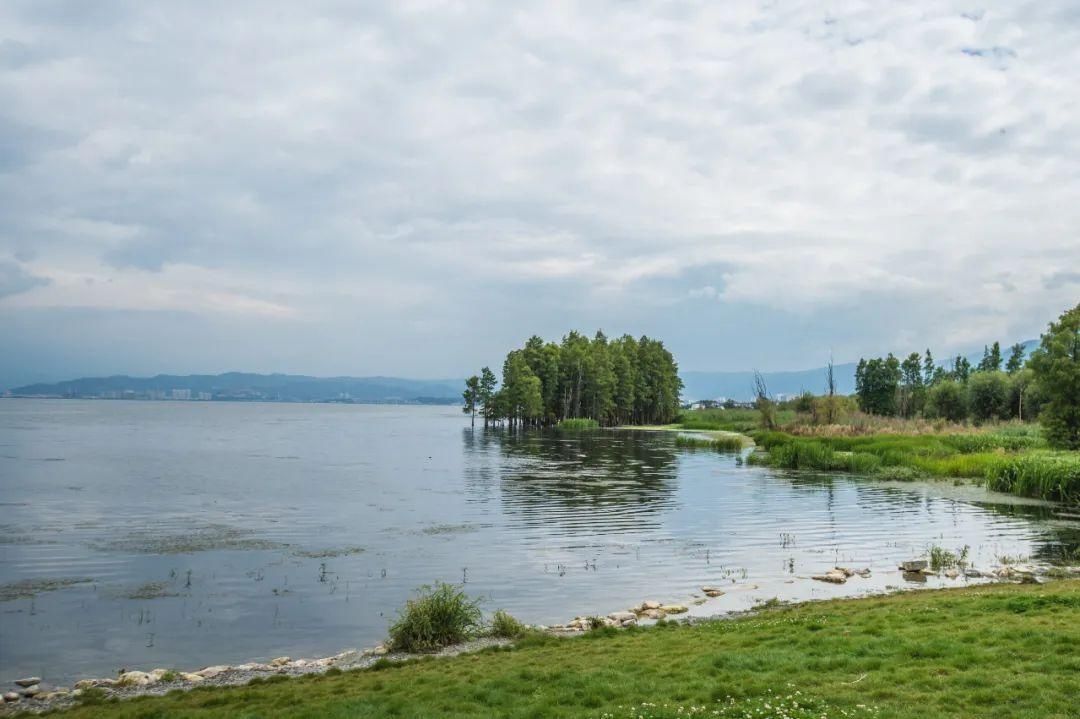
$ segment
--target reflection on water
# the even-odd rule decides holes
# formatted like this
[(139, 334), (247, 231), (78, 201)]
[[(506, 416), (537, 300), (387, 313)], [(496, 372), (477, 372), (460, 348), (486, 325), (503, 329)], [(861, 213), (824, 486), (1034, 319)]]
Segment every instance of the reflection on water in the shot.
[[(888, 485), (828, 475), (789, 473), (738, 465), (735, 455), (678, 450), (669, 434), (648, 432), (524, 433), (465, 428), (458, 408), (5, 400), (0, 406), (0, 639), (0, 681), (35, 673), (58, 682), (112, 673), (120, 666), (184, 668), (282, 655), (309, 656), (375, 644), (413, 588), (436, 580), (466, 582), (470, 591), (530, 622), (551, 623), (584, 613), (606, 613), (649, 598), (687, 602), (702, 584), (727, 584), (729, 593), (693, 610), (701, 614), (742, 608), (772, 596), (812, 598), (879, 590), (901, 582), (894, 567), (935, 543), (955, 550), (968, 545), (975, 565), (990, 566), (1002, 555), (1055, 559), (1078, 550), (1078, 522), (1059, 508), (995, 503), (980, 491), (950, 497), (951, 485)], [(798, 580), (839, 563), (871, 567), (874, 576), (839, 587)]]

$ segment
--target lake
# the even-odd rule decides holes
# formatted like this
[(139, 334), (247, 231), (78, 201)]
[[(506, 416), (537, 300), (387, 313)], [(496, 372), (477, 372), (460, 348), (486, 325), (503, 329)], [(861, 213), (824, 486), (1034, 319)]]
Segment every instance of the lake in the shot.
[[(974, 566), (989, 567), (1002, 555), (1050, 558), (1078, 546), (1077, 523), (1050, 505), (1019, 502), (946, 482), (904, 485), (745, 466), (737, 455), (676, 449), (670, 432), (605, 431), (571, 434), (474, 430), (456, 407), (42, 400), (0, 399), (0, 684), (30, 673), (56, 683), (114, 674), (119, 667), (187, 669), (280, 656), (321, 656), (381, 642), (391, 619), (416, 587), (436, 581), (465, 582), (468, 592), (485, 597), (485, 609), (504, 608), (526, 622), (547, 624), (620, 610), (647, 598), (690, 604), (704, 583), (725, 585), (728, 593), (691, 609), (701, 615), (748, 608), (769, 597), (807, 599), (875, 592), (905, 584), (895, 567), (935, 543), (954, 550), (969, 545)], [(874, 570), (839, 587), (806, 579), (836, 564)], [(931, 578), (929, 586), (963, 582)]]

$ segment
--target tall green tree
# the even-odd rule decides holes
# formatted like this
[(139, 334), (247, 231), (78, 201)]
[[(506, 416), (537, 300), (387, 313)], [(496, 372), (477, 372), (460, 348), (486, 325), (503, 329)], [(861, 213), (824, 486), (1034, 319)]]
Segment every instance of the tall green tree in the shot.
[(905, 417), (911, 417), (922, 410), (925, 399), (925, 390), (923, 378), (923, 364), (919, 353), (913, 352), (901, 363), (900, 410), (901, 415)]
[(927, 348), (924, 355), (923, 362), (923, 379), (925, 387), (933, 384), (936, 378), (936, 368), (932, 354), (929, 348)]
[(464, 406), (463, 407), (463, 412), (470, 415), (471, 426), (475, 426), (475, 419), (480, 396), (480, 378), (474, 374), (466, 380), (466, 387), (463, 393)]
[(967, 400), (964, 386), (956, 380), (951, 378), (944, 378), (935, 383), (928, 393), (926, 408), (926, 415), (931, 418), (939, 418), (955, 422), (963, 421), (967, 416)]
[(897, 414), (899, 389), (902, 373), (899, 360), (890, 353), (886, 358), (876, 358), (869, 360), (861, 359), (857, 367), (855, 376), (856, 390), (860, 408), (865, 412), (878, 415), (892, 416)]
[(995, 372), (1000, 370), (1002, 360), (1000, 343), (995, 341), (991, 347), (984, 346), (984, 351), (983, 356), (977, 367), (977, 372)]
[(1008, 374), (1013, 375), (1024, 367), (1024, 357), (1025, 353), (1023, 344), (1017, 343), (1012, 346), (1010, 350), (1010, 356), (1006, 363), (1006, 370)]
[(1080, 304), (1062, 314), (1057, 322), (1050, 323), (1048, 330), (1041, 338), (1040, 345), (1032, 354), (1029, 363), (1041, 393), (1047, 399), (1041, 410), (1040, 418), (1047, 440), (1052, 446), (1075, 450), (1080, 448)]
[(485, 427), (492, 422), (498, 417), (496, 402), (496, 392), (497, 380), (495, 375), (488, 366), (484, 366), (481, 371), (478, 388), (478, 400), (484, 420)]

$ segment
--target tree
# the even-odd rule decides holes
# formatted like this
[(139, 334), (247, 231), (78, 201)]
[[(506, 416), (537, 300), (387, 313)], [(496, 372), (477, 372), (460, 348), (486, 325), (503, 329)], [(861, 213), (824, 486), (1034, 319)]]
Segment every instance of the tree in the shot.
[(943, 419), (956, 422), (963, 421), (967, 415), (967, 407), (964, 387), (955, 379), (943, 379), (935, 384), (928, 392), (926, 408), (927, 417)]
[(971, 363), (964, 357), (959, 355), (954, 359), (953, 368), (951, 372), (951, 378), (963, 384), (966, 384), (971, 374)]
[(1011, 346), (1011, 353), (1006, 365), (1006, 370), (1008, 374), (1013, 375), (1023, 368), (1025, 351), (1022, 344), (1018, 343)]
[(1057, 323), (1051, 322), (1046, 333), (1042, 335), (1039, 347), (1033, 352), (1029, 362), (1040, 391), (1047, 398), (1039, 417), (1047, 439), (1051, 446), (1075, 450), (1080, 448), (1080, 304), (1061, 315)]
[(466, 379), (466, 387), (463, 393), (464, 404), (463, 408), (463, 412), (470, 415), (471, 426), (475, 426), (475, 418), (480, 395), (480, 380), (478, 376), (474, 375)]
[(982, 370), (971, 376), (968, 386), (968, 405), (973, 418), (978, 421), (982, 421), (1006, 417), (1009, 413), (1008, 376), (999, 371)]
[(983, 356), (978, 365), (976, 371), (981, 372), (995, 372), (1000, 370), (1002, 361), (1000, 343), (995, 341), (991, 347), (984, 346), (984, 351)]
[(917, 352), (913, 352), (900, 364), (901, 374), (900, 413), (905, 417), (911, 417), (922, 410), (925, 399), (925, 392), (922, 371), (922, 364), (921, 357)]
[[(1022, 368), (1009, 376), (1010, 414), (1023, 422), (1025, 414), (1025, 404), (1030, 390), (1034, 383), (1034, 372), (1029, 368)], [(1027, 410), (1029, 416), (1035, 414), (1029, 410)]]
[(496, 394), (495, 390), (497, 383), (496, 377), (489, 367), (482, 368), (478, 386), (479, 392), (478, 399), (484, 419), (485, 428), (498, 417), (495, 400)]
[(861, 359), (856, 370), (856, 392), (861, 410), (872, 414), (891, 416), (897, 414), (897, 402), (899, 387), (902, 375), (900, 362), (890, 353), (885, 359), (877, 358), (869, 360)]
[(927, 348), (923, 360), (923, 378), (925, 387), (933, 384), (937, 378), (937, 368), (935, 365), (933, 357), (929, 348)]
[(777, 425), (775, 413), (775, 403), (769, 395), (767, 384), (762, 373), (755, 369), (753, 375), (753, 390), (755, 398), (755, 406), (760, 415), (760, 422), (763, 428), (767, 430), (772, 430), (776, 429)]
[(821, 409), (817, 412), (818, 418), (826, 424), (835, 424), (838, 413), (838, 404), (836, 394), (836, 386), (833, 357), (831, 353), (826, 368), (825, 395), (817, 405)]

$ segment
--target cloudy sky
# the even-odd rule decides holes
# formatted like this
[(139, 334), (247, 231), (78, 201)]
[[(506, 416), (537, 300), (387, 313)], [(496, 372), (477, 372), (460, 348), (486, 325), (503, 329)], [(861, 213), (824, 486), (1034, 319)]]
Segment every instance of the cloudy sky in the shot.
[(1080, 296), (1080, 8), (1076, 0), (1017, 2), (490, 2), (143, 2), (5, 0), (0, 6), (0, 385), (99, 373), (256, 371), (454, 377), (491, 362), (533, 332), (555, 339), (571, 328), (652, 334), (666, 340), (685, 369), (805, 368), (870, 354), (932, 347), (940, 354), (1033, 337)]

